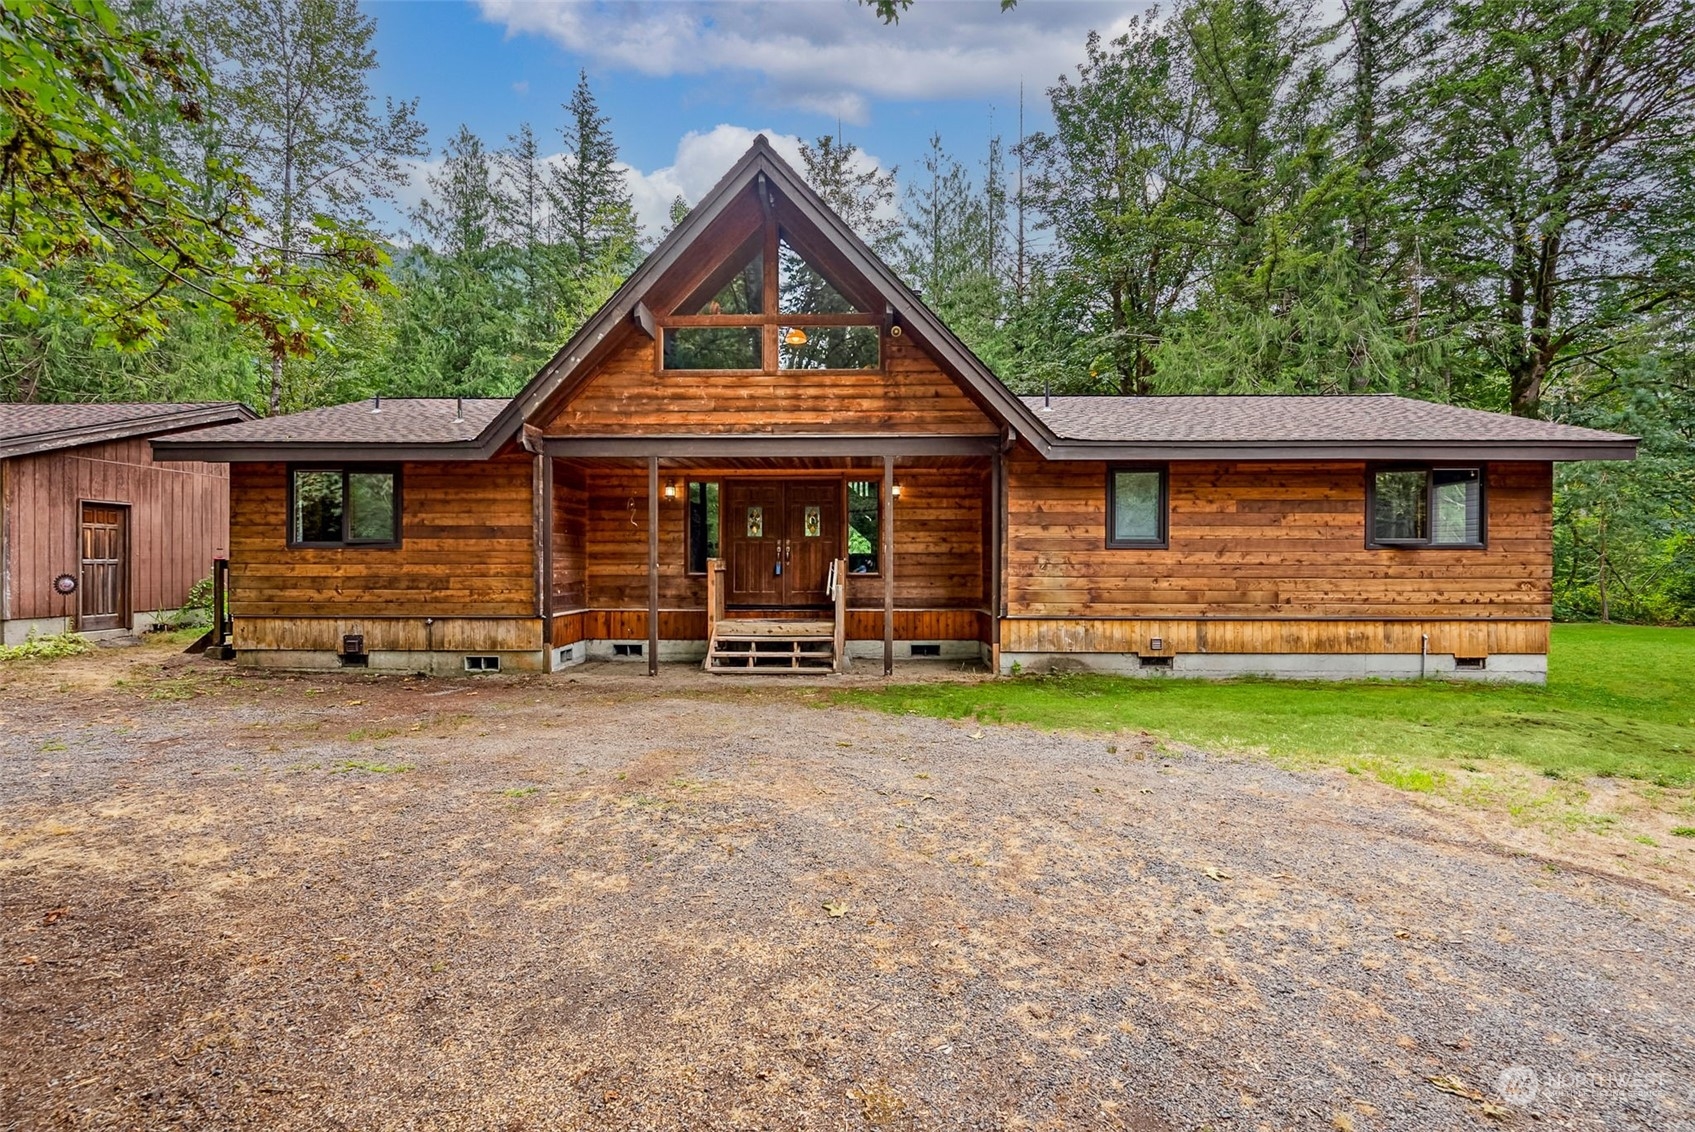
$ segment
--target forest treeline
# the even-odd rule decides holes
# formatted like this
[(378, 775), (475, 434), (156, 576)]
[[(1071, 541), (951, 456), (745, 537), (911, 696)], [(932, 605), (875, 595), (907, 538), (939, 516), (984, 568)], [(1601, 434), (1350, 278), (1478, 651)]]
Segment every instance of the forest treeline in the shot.
[[(803, 144), (803, 174), (1001, 377), (1018, 390), (1063, 393), (1394, 393), (1637, 433), (1645, 439), (1637, 464), (1562, 466), (1554, 511), (1559, 614), (1695, 623), (1695, 383), (1690, 352), (1695, 295), (1695, 0), (1345, 0), (1341, 12), (1284, 0), (1189, 0), (1140, 17), (1123, 36), (1089, 38), (1083, 63), (1046, 91), (1046, 130), (971, 140), (933, 138), (916, 166), (880, 171), (837, 135)], [(614, 136), (585, 75), (556, 117), (486, 139), (461, 126), (430, 164), (416, 104), (372, 97), (374, 21), (352, 0), (213, 0), (107, 6), (106, 0), (0, 0), (0, 185), (7, 209), (0, 241), (0, 399), (240, 399), (273, 413), (372, 395), (510, 395), (614, 289), (663, 233), (640, 227)], [(373, 219), (420, 167), (429, 171), (402, 231), (383, 231)]]

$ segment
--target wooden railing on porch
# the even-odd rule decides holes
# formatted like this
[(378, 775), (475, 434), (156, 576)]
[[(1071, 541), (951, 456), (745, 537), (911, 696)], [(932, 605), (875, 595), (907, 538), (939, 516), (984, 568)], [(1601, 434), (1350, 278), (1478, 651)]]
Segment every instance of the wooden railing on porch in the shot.
[(725, 578), (725, 561), (719, 557), (707, 560), (706, 576), (707, 594), (706, 602), (707, 638), (709, 649), (714, 639), (718, 623), (726, 617)]
[(837, 673), (847, 672), (848, 660), (845, 649), (846, 585), (848, 562), (845, 557), (831, 562), (826, 589), (833, 604), (833, 649), (834, 657), (833, 670)]

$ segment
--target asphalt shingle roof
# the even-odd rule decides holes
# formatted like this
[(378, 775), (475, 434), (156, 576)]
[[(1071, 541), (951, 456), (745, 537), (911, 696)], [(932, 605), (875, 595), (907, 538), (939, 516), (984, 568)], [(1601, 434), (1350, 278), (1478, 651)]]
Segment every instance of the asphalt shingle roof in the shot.
[(247, 408), (232, 402), (160, 403), (153, 402), (133, 403), (70, 403), (64, 404), (0, 403), (0, 456), (15, 456), (130, 436), (149, 435), (249, 416)]
[(1039, 395), (1021, 398), (1057, 435), (1067, 440), (1127, 443), (1383, 443), (1542, 443), (1619, 441), (1620, 436), (1602, 431), (1387, 395), (1298, 396), (1287, 395), (1127, 397), (1105, 396), (1055, 396), (1047, 408)]
[(429, 445), (473, 442), (509, 402), (503, 398), (384, 398), (379, 402), (373, 399), (208, 428), (176, 439), (200, 444)]

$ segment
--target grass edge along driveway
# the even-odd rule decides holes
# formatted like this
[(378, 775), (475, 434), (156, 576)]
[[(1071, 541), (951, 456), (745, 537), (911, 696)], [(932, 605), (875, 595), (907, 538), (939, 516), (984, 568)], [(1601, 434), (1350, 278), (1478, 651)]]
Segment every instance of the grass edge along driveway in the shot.
[(1670, 805), (1675, 836), (1695, 838), (1695, 671), (1695, 629), (1570, 624), (1554, 626), (1547, 685), (1516, 685), (1458, 681), (1283, 681), (1257, 678), (1222, 681), (1075, 674), (845, 690), (829, 696), (832, 702), (894, 712), (1093, 733), (1143, 732), (1210, 751), (1262, 754), (1292, 767), (1339, 766), (1409, 790), (1535, 809), (1538, 799), (1491, 797), (1489, 769), (1521, 766), (1549, 781), (1548, 789), (1574, 803), (1586, 778), (1630, 779), (1651, 798)]

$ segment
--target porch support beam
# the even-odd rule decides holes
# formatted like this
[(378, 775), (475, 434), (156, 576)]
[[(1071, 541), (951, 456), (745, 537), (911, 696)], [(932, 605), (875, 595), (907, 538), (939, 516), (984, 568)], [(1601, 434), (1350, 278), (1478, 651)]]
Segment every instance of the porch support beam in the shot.
[(880, 562), (884, 592), (884, 676), (892, 675), (894, 663), (894, 545), (895, 499), (894, 456), (885, 454), (883, 458), (882, 512), (881, 535), (882, 544)]
[(648, 610), (647, 618), (648, 636), (647, 646), (648, 674), (656, 677), (658, 669), (659, 611), (658, 545), (659, 539), (659, 457), (653, 454), (648, 461)]
[(549, 438), (541, 442), (544, 453), (555, 458), (657, 457), (680, 458), (707, 457), (804, 457), (947, 456), (990, 455), (998, 449), (998, 438), (990, 436), (805, 434), (765, 435), (684, 434), (680, 435), (612, 436)]

